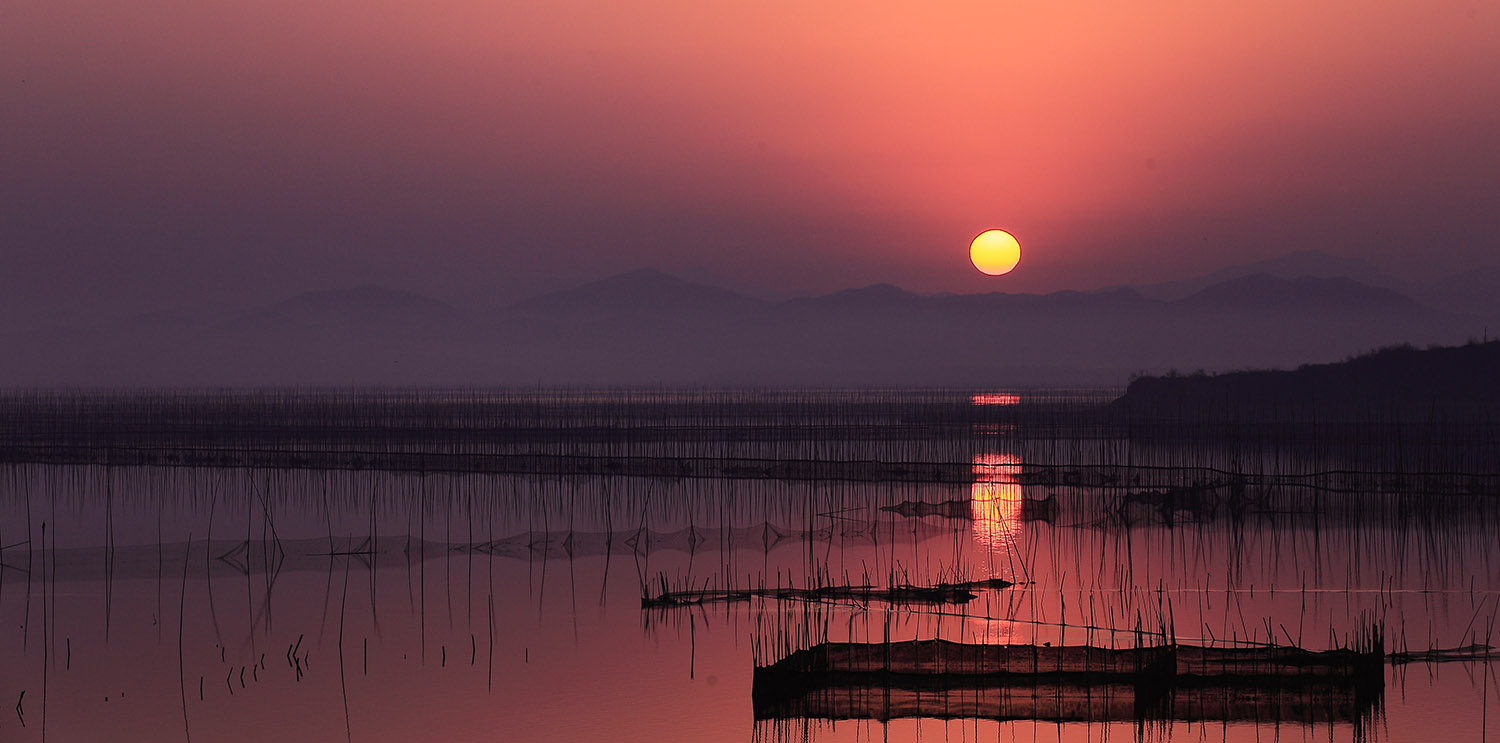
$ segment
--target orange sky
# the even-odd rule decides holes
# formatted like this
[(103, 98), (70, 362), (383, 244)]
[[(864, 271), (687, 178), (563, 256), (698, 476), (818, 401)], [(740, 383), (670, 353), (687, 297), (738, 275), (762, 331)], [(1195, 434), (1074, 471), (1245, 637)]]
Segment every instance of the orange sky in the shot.
[[(222, 2), (19, 0), (0, 25), (1, 197), (18, 207), (0, 221), (15, 249), (6, 266), (48, 286), (108, 287), (137, 268), (136, 286), (215, 284), (241, 297), (374, 281), (432, 293), (523, 292), (526, 284), (578, 281), (645, 265), (793, 294), (887, 281), (924, 291), (1046, 290), (1172, 278), (1305, 248), (1370, 258), (1394, 270), (1452, 271), (1496, 254), (1500, 113), (1500, 8), (1480, 2), (1030, 3), (581, 2)], [(1006, 279), (987, 279), (967, 265), (967, 240), (988, 226), (1014, 231), (1028, 251), (1020, 269)]]

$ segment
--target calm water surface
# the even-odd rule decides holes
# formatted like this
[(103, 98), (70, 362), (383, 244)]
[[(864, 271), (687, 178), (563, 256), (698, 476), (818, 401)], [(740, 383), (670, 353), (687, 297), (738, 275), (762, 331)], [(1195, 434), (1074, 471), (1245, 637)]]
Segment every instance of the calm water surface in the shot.
[[(750, 687), (755, 661), (818, 640), (945, 638), (969, 642), (1129, 644), (1135, 624), (1171, 623), (1180, 642), (1272, 641), (1325, 650), (1371, 622), (1384, 624), (1387, 649), (1449, 647), (1493, 641), (1500, 596), (1500, 514), (1483, 499), (1433, 502), (1369, 492), (1320, 496), (1292, 486), (1249, 486), (1228, 506), (1230, 487), (1214, 484), (1208, 502), (1166, 508), (1143, 496), (1153, 485), (1031, 484), (1034, 466), (1098, 461), (1091, 445), (1044, 450), (995, 430), (964, 444), (972, 481), (929, 484), (710, 479), (413, 474), (232, 468), (9, 465), (0, 474), (0, 703), (0, 739), (22, 741), (756, 740), (1500, 740), (1500, 690), (1494, 662), (1391, 665), (1379, 701), (1357, 709), (1318, 700), (1259, 719), (1099, 721), (945, 718), (757, 720)], [(897, 606), (879, 602), (751, 600), (643, 610), (640, 600), (664, 590), (841, 583), (924, 585), (995, 577), (1017, 583), (962, 604)], [(934, 504), (930, 515), (903, 515), (902, 503)], [(1173, 456), (1141, 450), (1137, 461)]]

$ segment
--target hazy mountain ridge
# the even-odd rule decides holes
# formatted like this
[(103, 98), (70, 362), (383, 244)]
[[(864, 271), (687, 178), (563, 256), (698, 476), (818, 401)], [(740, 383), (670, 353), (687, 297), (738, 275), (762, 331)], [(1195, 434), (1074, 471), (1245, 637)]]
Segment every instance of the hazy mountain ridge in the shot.
[(1375, 311), (1411, 311), (1420, 307), (1416, 301), (1393, 290), (1371, 286), (1343, 277), (1310, 277), (1282, 278), (1264, 273), (1226, 280), (1173, 303), (1180, 306), (1203, 310), (1263, 310), (1281, 312), (1317, 309), (1364, 312)]
[(768, 303), (726, 289), (688, 281), (654, 269), (646, 268), (605, 278), (577, 287), (530, 298), (506, 308), (501, 312), (556, 312), (577, 313), (602, 310), (619, 313), (666, 313), (696, 311), (741, 311), (761, 307)]
[[(1485, 266), (1468, 269), (1432, 282), (1420, 282), (1391, 275), (1363, 259), (1336, 256), (1315, 250), (1300, 250), (1270, 259), (1221, 269), (1200, 276), (1132, 287), (1145, 297), (1162, 300), (1183, 300), (1210, 288), (1238, 279), (1261, 275), (1284, 279), (1346, 279), (1368, 287), (1392, 291), (1432, 308), (1454, 313), (1478, 315), (1493, 320), (1500, 320), (1500, 266)], [(1119, 290), (1123, 287), (1112, 287), (1101, 291)]]
[(1132, 371), (1292, 366), (1331, 359), (1393, 343), (1457, 343), (1484, 333), (1485, 319), (1430, 308), (1406, 295), (1343, 277), (1280, 278), (1263, 272), (1227, 279), (1176, 300), (1154, 299), (1128, 288), (1096, 292), (1010, 293), (919, 295), (887, 283), (792, 300), (767, 301), (645, 269), (542, 295), (493, 312), (470, 312), (418, 294), (374, 286), (305, 293), (262, 308), (226, 314), (137, 319), (63, 336), (39, 334), (9, 340), (25, 351), (0, 360), (0, 383), (12, 385), (311, 384), (751, 384), (908, 385), (1121, 384)]
[(1364, 259), (1340, 257), (1314, 250), (1298, 250), (1284, 255), (1247, 264), (1227, 267), (1199, 276), (1133, 287), (1144, 296), (1156, 299), (1169, 300), (1183, 299), (1215, 285), (1242, 278), (1262, 274), (1284, 279), (1311, 278), (1346, 278), (1369, 286), (1407, 292), (1415, 285), (1389, 275)]

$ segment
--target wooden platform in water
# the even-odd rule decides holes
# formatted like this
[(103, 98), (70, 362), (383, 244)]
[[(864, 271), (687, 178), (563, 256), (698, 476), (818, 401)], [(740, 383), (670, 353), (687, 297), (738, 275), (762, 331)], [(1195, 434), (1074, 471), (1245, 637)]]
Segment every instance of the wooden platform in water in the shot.
[(879, 602), (894, 604), (965, 604), (978, 597), (974, 591), (1003, 589), (1013, 586), (1012, 582), (997, 578), (955, 583), (940, 583), (929, 586), (901, 585), (885, 587), (866, 585), (848, 585), (836, 584), (809, 588), (777, 587), (667, 591), (657, 595), (642, 598), (642, 608), (670, 608), (711, 603), (742, 601), (759, 598), (800, 601), (849, 601), (862, 603)]
[(1082, 646), (990, 645), (931, 640), (893, 643), (827, 643), (796, 651), (774, 664), (756, 668), (753, 691), (756, 718), (887, 719), (906, 717), (1029, 719), (1052, 721), (1195, 720), (1281, 720), (1291, 722), (1360, 722), (1376, 711), (1383, 693), (1384, 669), (1381, 651), (1338, 650), (1317, 652), (1287, 647), (1247, 648), (1212, 648), (1179, 645), (1116, 649)]

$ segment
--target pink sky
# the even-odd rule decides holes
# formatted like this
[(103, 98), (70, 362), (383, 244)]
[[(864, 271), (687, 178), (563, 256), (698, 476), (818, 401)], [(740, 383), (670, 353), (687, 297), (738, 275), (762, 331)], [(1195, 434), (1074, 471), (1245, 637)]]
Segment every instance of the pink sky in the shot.
[[(1305, 248), (1364, 258), (1423, 279), (1495, 259), (1499, 221), (1500, 123), (1500, 8), (1478, 2), (1038, 3), (563, 2), (95, 2), (18, 0), (0, 22), (0, 190), (4, 310), (23, 313), (77, 293), (140, 308), (213, 298), (256, 302), (303, 290), (377, 282), (460, 300), (510, 297), (647, 265), (784, 293), (818, 292), (888, 280), (918, 291), (1039, 291), (1175, 278)], [(1020, 270), (1002, 280), (983, 277), (967, 264), (967, 239), (991, 226), (1017, 233), (1026, 251)]]

